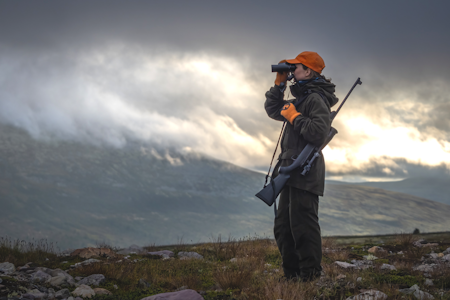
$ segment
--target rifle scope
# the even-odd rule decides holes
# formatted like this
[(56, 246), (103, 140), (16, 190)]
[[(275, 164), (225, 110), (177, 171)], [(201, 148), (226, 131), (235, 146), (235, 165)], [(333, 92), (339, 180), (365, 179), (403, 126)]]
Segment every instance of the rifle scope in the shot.
[(285, 63), (278, 63), (280, 64), (270, 66), (272, 67), (272, 72), (277, 72), (281, 73), (286, 72), (292, 72), (296, 69), (296, 65)]

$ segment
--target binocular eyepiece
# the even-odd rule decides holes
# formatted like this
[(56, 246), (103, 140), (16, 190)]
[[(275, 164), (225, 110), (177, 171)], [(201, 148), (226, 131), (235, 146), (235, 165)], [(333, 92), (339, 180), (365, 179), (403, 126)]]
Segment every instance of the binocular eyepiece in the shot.
[(272, 67), (272, 72), (277, 72), (281, 73), (286, 72), (292, 72), (296, 69), (296, 65), (285, 63), (278, 63), (280, 64), (270, 66)]

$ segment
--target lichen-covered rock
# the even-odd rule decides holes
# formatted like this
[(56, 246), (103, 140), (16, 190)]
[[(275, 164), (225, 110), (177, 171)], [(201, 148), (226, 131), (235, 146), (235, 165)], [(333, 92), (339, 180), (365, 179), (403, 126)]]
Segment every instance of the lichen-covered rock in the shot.
[(353, 264), (347, 263), (348, 262), (335, 261), (335, 264), (342, 268), (349, 269), (356, 269), (359, 267)]
[(95, 288), (93, 289), (96, 295), (112, 295), (112, 293), (106, 289), (100, 288)]
[(381, 291), (370, 289), (372, 290), (368, 290), (362, 291), (362, 293), (358, 295), (349, 297), (348, 296), (347, 300), (383, 300), (387, 299), (388, 296), (382, 292)]
[(178, 256), (181, 260), (190, 259), (203, 259), (203, 256), (195, 252), (180, 252), (179, 251)]
[(83, 265), (88, 265), (94, 263), (101, 262), (101, 260), (91, 258), (91, 259), (86, 260), (82, 262), (77, 263), (73, 266), (78, 267), (79, 267)]
[(90, 285), (88, 286), (94, 285), (98, 286), (105, 281), (105, 276), (101, 274), (94, 274), (84, 278), (78, 282), (78, 284), (85, 285)]
[(422, 300), (427, 300), (434, 299), (434, 297), (430, 294), (426, 292), (421, 291), (418, 285), (414, 285), (407, 289), (403, 289), (399, 290), (401, 293), (406, 294), (413, 294), (417, 299)]
[(388, 264), (383, 263), (381, 267), (379, 268), (382, 270), (397, 270), (395, 266)]
[(153, 252), (148, 252), (148, 254), (153, 255), (158, 255), (164, 258), (169, 258), (174, 256), (174, 253), (172, 251), (168, 250), (163, 250), (159, 251)]
[(70, 252), (70, 256), (78, 256), (82, 258), (102, 257), (114, 257), (117, 255), (111, 249), (107, 248), (97, 248), (87, 247), (89, 248), (85, 248), (77, 249), (71, 253)]
[(38, 289), (34, 289), (32, 290), (28, 290), (27, 293), (28, 294), (33, 296), (35, 300), (47, 298), (48, 294), (45, 293), (38, 290)]
[(143, 298), (140, 300), (204, 300), (204, 298), (199, 294), (195, 291), (190, 289), (185, 289), (185, 290), (174, 292), (159, 294), (148, 297)]
[(67, 289), (63, 289), (58, 291), (55, 293), (55, 298), (58, 299), (68, 299), (66, 298), (70, 297), (70, 291)]
[(32, 273), (31, 278), (30, 276), (31, 281), (36, 282), (45, 282), (53, 277), (50, 275), (40, 270), (36, 271), (38, 272)]
[(79, 286), (71, 293), (75, 296), (79, 296), (83, 298), (87, 298), (86, 297), (90, 298), (95, 295), (95, 293), (93, 289), (89, 286), (83, 284)]
[(4, 263), (0, 263), (0, 272), (1, 272), (5, 274), (10, 274), (16, 271), (14, 264), (7, 262), (2, 262)]
[(425, 272), (429, 273), (432, 272), (435, 267), (437, 267), (437, 265), (435, 264), (424, 264), (413, 268), (414, 271), (418, 271)]
[(424, 239), (420, 239), (418, 240), (413, 242), (413, 245), (420, 248), (425, 247), (436, 247), (440, 244), (436, 243), (427, 243)]
[(373, 247), (367, 250), (369, 253), (373, 253), (386, 252), (383, 248), (376, 246)]

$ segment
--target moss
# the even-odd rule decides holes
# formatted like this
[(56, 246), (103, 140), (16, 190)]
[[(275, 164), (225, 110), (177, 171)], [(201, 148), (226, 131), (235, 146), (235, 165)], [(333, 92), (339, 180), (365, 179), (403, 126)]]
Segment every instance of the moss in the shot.
[(375, 261), (376, 263), (381, 265), (382, 264), (389, 264), (389, 259), (376, 259)]
[(405, 276), (390, 273), (386, 274), (382, 274), (374, 273), (372, 275), (373, 280), (378, 283), (384, 283), (400, 285), (408, 286), (409, 287), (414, 285), (423, 283), (423, 278), (409, 275), (403, 275)]
[(238, 299), (233, 296), (233, 290), (227, 290), (225, 291), (209, 291), (204, 295), (203, 296), (205, 300), (233, 300)]
[(274, 252), (276, 251), (272, 252), (270, 252), (266, 254), (265, 259), (264, 259), (266, 263), (273, 264), (271, 265), (277, 266), (281, 265), (282, 261), (282, 258), (279, 252), (278, 251)]

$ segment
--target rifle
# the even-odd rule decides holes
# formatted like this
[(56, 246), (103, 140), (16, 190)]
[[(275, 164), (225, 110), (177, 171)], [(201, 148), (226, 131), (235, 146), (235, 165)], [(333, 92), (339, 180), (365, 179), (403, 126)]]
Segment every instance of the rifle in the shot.
[[(325, 146), (329, 143), (338, 132), (335, 128), (331, 127), (325, 142), (320, 146), (315, 146), (309, 143), (306, 146), (298, 156), (291, 165), (279, 168), (277, 177), (275, 179), (271, 179), (269, 184), (264, 186), (264, 188), (258, 193), (255, 196), (261, 199), (269, 206), (273, 204), (290, 177), (290, 173), (299, 167), (301, 170), (301, 175), (306, 176), (309, 172), (317, 158), (321, 155), (320, 153)], [(332, 122), (355, 87), (362, 84), (360, 78), (358, 78), (336, 111), (330, 112), (330, 118)]]

